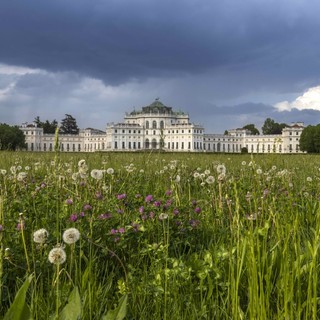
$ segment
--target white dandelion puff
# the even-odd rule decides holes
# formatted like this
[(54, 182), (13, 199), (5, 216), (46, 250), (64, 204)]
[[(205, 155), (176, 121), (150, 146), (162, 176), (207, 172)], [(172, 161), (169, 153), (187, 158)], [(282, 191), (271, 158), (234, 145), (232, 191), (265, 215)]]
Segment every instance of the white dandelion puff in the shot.
[(91, 177), (97, 180), (101, 180), (103, 178), (103, 174), (102, 170), (94, 169), (91, 172)]
[(38, 230), (33, 233), (33, 238), (34, 242), (41, 244), (45, 243), (46, 242), (49, 235), (48, 231), (46, 229), (42, 228)]
[(114, 173), (114, 169), (112, 168), (108, 168), (106, 172), (108, 173), (106, 174), (113, 175)]
[(53, 248), (49, 253), (48, 258), (50, 262), (50, 263), (58, 265), (63, 264), (66, 260), (66, 254), (62, 247), (55, 247), (57, 248)]
[(65, 230), (63, 234), (63, 241), (68, 244), (72, 244), (76, 242), (80, 239), (80, 233), (78, 229), (74, 228), (70, 228), (66, 230)]
[(225, 175), (226, 173), (226, 169), (225, 165), (221, 164), (219, 165), (218, 165), (216, 169), (217, 169), (217, 173), (220, 174), (221, 174)]
[(208, 176), (206, 179), (206, 183), (209, 184), (213, 184), (215, 182), (215, 178), (212, 176)]
[(23, 181), (25, 178), (26, 180), (27, 174), (26, 172), (19, 172), (17, 176), (17, 180), (19, 181)]
[(83, 167), (84, 166), (86, 161), (83, 159), (78, 162), (78, 167)]

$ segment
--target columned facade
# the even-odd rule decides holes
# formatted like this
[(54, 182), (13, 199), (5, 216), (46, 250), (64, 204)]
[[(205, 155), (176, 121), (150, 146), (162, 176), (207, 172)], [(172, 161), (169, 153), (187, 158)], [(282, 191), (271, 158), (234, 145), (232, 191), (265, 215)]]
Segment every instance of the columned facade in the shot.
[[(250, 131), (241, 128), (228, 130), (228, 134), (206, 134), (203, 126), (190, 122), (189, 115), (181, 111), (173, 111), (171, 107), (166, 106), (157, 99), (153, 103), (137, 111), (135, 110), (130, 113), (126, 113), (122, 123), (108, 123), (105, 131), (89, 128), (81, 130), (78, 135), (59, 134), (59, 146), (61, 151), (68, 152), (122, 151), (161, 150), (169, 152), (203, 152), (240, 153), (245, 148), (251, 153), (300, 153), (299, 140), (304, 127), (304, 123), (296, 123), (283, 129), (282, 134), (274, 135), (251, 135)], [(24, 123), (20, 128), (26, 136), (27, 150), (32, 151), (54, 151), (55, 134), (44, 134), (42, 129), (33, 124)]]

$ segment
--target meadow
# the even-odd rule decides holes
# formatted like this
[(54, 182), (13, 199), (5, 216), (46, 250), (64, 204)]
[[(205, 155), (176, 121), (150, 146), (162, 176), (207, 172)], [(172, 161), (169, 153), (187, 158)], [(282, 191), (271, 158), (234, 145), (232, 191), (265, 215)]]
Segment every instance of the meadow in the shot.
[(319, 298), (320, 193), (320, 157), (315, 155), (249, 155), (137, 153), (107, 153), (85, 154), (0, 152), (0, 318), (9, 319), (154, 319), (234, 319), (320, 319)]

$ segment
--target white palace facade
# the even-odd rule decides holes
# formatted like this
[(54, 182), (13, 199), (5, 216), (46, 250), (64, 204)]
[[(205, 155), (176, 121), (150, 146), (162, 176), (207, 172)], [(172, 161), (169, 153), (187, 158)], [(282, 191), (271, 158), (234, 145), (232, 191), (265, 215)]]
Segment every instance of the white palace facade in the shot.
[[(154, 102), (138, 111), (134, 111), (126, 114), (122, 123), (108, 123), (105, 131), (89, 128), (80, 130), (78, 135), (59, 134), (59, 142), (60, 150), (66, 152), (126, 151), (163, 150), (169, 152), (208, 152), (239, 153), (245, 148), (251, 153), (300, 153), (299, 144), (300, 136), (304, 128), (304, 124), (300, 122), (292, 124), (283, 129), (281, 134), (271, 135), (252, 135), (250, 131), (242, 128), (229, 130), (227, 134), (206, 134), (203, 126), (190, 122), (189, 115), (181, 111), (173, 111), (171, 107), (166, 106), (157, 99)], [(45, 134), (42, 129), (33, 124), (24, 123), (20, 128), (24, 132), (28, 151), (54, 151), (55, 134)]]

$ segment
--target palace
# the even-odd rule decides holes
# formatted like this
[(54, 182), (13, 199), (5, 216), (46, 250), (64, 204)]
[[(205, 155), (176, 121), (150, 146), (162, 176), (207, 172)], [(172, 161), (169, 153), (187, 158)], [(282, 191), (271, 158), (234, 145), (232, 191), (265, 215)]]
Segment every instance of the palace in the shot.
[[(71, 152), (120, 151), (163, 150), (169, 152), (210, 152), (239, 153), (245, 148), (251, 153), (301, 153), (299, 146), (300, 136), (304, 128), (304, 124), (300, 122), (291, 125), (283, 129), (281, 134), (273, 135), (252, 135), (250, 131), (242, 128), (229, 130), (227, 134), (206, 134), (203, 126), (190, 122), (189, 115), (181, 111), (175, 111), (156, 99), (154, 102), (138, 111), (134, 111), (125, 114), (123, 123), (108, 123), (105, 131), (89, 128), (80, 130), (78, 135), (64, 134), (59, 134), (60, 151)], [(24, 123), (20, 128), (25, 134), (28, 151), (54, 151), (55, 134), (45, 134), (42, 129), (33, 124)]]

